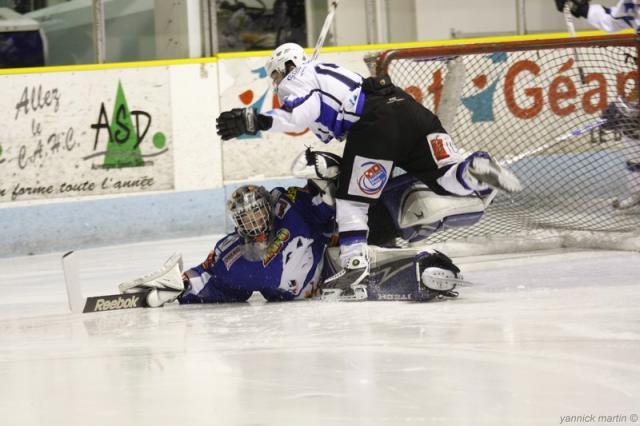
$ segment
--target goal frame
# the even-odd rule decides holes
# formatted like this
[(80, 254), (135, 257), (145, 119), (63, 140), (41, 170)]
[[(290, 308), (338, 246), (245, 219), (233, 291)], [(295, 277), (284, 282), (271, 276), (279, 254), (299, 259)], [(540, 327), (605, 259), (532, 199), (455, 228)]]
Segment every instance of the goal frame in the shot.
[[(640, 36), (633, 33), (572, 37), (561, 37), (525, 40), (481, 42), (402, 48), (392, 48), (368, 55), (364, 60), (373, 76), (387, 76), (394, 82), (394, 76), (389, 73), (389, 68), (394, 60), (444, 60), (466, 55), (479, 55), (506, 52), (539, 51), (557, 49), (569, 49), (603, 47), (626, 47), (635, 52), (635, 69), (639, 71), (635, 81), (635, 89), (638, 94), (637, 101), (640, 105)], [(566, 234), (561, 231), (557, 233), (550, 232), (529, 241), (523, 241), (521, 236), (506, 237), (488, 241), (483, 237), (441, 242), (432, 245), (456, 256), (486, 253), (501, 253), (511, 251), (522, 251), (563, 247), (640, 251), (640, 230), (632, 233), (626, 232), (585, 231), (570, 232)], [(626, 62), (633, 68), (632, 62)]]
[(524, 40), (450, 45), (421, 47), (387, 49), (371, 57), (368, 62), (374, 64), (370, 68), (376, 76), (385, 75), (389, 65), (393, 60), (402, 59), (423, 59), (474, 54), (486, 54), (498, 52), (510, 52), (566, 48), (624, 46), (636, 48), (636, 66), (640, 71), (640, 36), (635, 34), (610, 34), (598, 36), (590, 36), (570, 38), (563, 37), (547, 39)]

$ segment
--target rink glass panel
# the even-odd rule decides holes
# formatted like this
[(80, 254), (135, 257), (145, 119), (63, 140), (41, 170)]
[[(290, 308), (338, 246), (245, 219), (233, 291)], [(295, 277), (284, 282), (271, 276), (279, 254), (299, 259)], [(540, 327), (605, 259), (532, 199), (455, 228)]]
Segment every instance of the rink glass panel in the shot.
[(514, 194), (499, 194), (490, 206), (481, 222), (470, 228), (456, 228), (433, 234), (428, 241), (438, 242), (476, 236), (530, 234), (536, 230), (629, 232), (639, 230), (640, 213), (637, 207), (626, 211), (615, 211), (612, 207), (612, 199), (625, 197), (637, 190), (626, 171), (626, 160), (640, 161), (640, 143), (630, 140), (619, 133), (597, 129), (558, 143), (557, 138), (573, 130), (580, 129), (597, 121), (606, 105), (620, 96), (636, 106), (638, 102), (638, 41), (634, 35), (610, 35), (594, 37), (389, 50), (375, 57), (376, 74), (387, 73), (394, 83), (407, 91), (428, 108), (437, 111), (459, 149), (468, 153), (478, 150), (487, 151), (517, 174), (523, 182), (524, 191)]

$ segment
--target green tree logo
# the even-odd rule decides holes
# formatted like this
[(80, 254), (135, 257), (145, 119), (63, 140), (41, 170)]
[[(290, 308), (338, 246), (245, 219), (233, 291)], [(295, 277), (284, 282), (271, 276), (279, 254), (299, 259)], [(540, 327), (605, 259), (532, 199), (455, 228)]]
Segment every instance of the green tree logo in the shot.
[[(104, 157), (103, 168), (112, 168), (138, 167), (146, 165), (140, 150), (140, 146), (148, 132), (152, 122), (151, 115), (145, 111), (135, 110), (130, 110), (121, 82), (118, 85), (111, 121), (107, 115), (105, 106), (102, 102), (98, 122), (90, 126), (96, 130), (94, 146), (95, 151), (98, 146), (99, 136), (102, 129), (108, 130), (109, 139)], [(152, 142), (156, 148), (162, 150), (166, 144), (166, 138), (163, 133), (158, 132), (153, 135)]]

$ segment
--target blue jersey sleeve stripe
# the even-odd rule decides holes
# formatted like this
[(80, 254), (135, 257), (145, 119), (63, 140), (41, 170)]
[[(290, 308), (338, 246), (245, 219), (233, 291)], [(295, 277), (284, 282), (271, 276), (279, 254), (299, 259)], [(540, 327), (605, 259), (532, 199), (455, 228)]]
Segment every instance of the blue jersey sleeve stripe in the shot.
[(283, 110), (290, 112), (295, 108), (301, 105), (307, 100), (315, 93), (320, 91), (319, 89), (315, 89), (306, 95), (306, 96), (293, 99), (294, 100), (285, 100), (285, 101), (282, 107)]

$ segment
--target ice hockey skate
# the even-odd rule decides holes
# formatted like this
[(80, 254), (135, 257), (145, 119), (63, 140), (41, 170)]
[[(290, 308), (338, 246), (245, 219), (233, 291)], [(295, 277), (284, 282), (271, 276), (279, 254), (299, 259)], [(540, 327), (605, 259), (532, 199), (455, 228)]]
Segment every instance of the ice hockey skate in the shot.
[(369, 275), (369, 263), (365, 255), (361, 255), (352, 257), (344, 268), (339, 272), (325, 280), (322, 291), (322, 300), (365, 300), (368, 298), (367, 287), (367, 278)]
[(120, 292), (125, 294), (146, 292), (146, 302), (148, 307), (160, 307), (167, 303), (174, 301), (184, 290), (184, 284), (182, 280), (182, 274), (183, 264), (181, 254), (176, 253), (170, 257), (158, 271), (151, 273), (130, 281), (123, 282), (118, 285)]
[(511, 193), (522, 190), (522, 186), (518, 178), (510, 171), (504, 168), (491, 158), (487, 157), (476, 157), (471, 162), (467, 170), (469, 174), (480, 182), (485, 184), (492, 188)]

